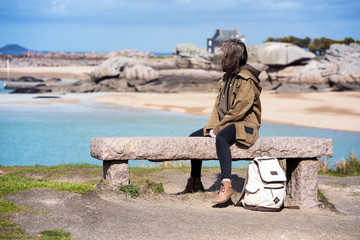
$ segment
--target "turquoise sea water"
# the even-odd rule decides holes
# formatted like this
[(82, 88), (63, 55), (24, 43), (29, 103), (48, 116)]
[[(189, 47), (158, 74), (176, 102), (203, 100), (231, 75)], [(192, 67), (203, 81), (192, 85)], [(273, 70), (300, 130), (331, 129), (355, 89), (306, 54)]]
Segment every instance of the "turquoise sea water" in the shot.
[[(142, 136), (186, 136), (204, 126), (209, 121), (207, 117), (131, 108), (118, 106), (90, 103), (92, 104), (59, 104), (42, 106), (26, 105), (0, 105), (0, 165), (54, 165), (76, 163), (102, 164), (102, 161), (90, 157), (90, 137)], [(280, 124), (263, 123), (260, 132), (260, 136), (308, 136), (334, 138), (334, 157), (327, 160), (331, 165), (343, 157), (347, 158), (349, 153), (353, 151), (360, 157), (360, 134), (356, 133), (313, 128), (291, 126)], [(243, 167), (247, 165), (247, 161), (235, 161), (233, 167)], [(217, 166), (219, 161), (205, 161), (204, 166)], [(130, 161), (130, 166), (139, 166), (139, 161)], [(143, 160), (144, 165), (153, 164)]]
[(3, 93), (7, 93), (13, 91), (12, 89), (4, 89), (4, 84), (7, 82), (3, 81), (0, 81), (0, 94)]

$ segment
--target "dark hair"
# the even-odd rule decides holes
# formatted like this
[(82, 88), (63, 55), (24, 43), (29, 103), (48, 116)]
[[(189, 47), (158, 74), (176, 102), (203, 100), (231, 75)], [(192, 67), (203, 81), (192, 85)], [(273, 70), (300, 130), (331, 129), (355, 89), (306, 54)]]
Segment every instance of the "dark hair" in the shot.
[(223, 52), (222, 65), (222, 70), (229, 73), (233, 74), (237, 74), (242, 66), (246, 65), (248, 57), (247, 52), (247, 50), (245, 44), (239, 39), (229, 39), (224, 42), (222, 48)]

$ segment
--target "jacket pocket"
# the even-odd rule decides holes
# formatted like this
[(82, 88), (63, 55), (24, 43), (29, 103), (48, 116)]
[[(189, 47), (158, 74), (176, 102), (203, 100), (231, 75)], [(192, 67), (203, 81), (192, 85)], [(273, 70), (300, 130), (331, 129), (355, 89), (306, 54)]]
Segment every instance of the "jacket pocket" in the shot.
[(247, 143), (252, 145), (257, 139), (258, 137), (258, 129), (256, 125), (251, 123), (245, 123), (244, 125), (244, 129), (246, 137), (246, 141)]
[(256, 124), (240, 122), (236, 122), (235, 124), (236, 128), (236, 140), (243, 144), (247, 146), (250, 146), (257, 140), (258, 136), (258, 129), (256, 126)]

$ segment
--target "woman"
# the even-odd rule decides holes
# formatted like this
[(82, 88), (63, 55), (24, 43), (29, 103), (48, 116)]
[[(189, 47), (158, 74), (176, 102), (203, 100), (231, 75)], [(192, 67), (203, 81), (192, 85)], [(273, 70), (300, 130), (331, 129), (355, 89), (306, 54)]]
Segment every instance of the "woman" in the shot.
[[(224, 42), (223, 47), (222, 69), (225, 73), (220, 81), (220, 90), (215, 102), (213, 110), (208, 123), (205, 127), (191, 134), (190, 137), (196, 137), (209, 136), (216, 139), (216, 148), (221, 170), (221, 184), (219, 192), (212, 203), (223, 203), (228, 201), (234, 193), (231, 183), (231, 168), (232, 160), (231, 156), (230, 145), (236, 142), (249, 148), (257, 139), (261, 121), (261, 105), (259, 96), (261, 92), (260, 81), (258, 77), (260, 72), (251, 66), (247, 64), (247, 52), (245, 44), (240, 39), (231, 39)], [(198, 160), (191, 160), (191, 175), (184, 191), (178, 194), (190, 193), (204, 190), (201, 180), (201, 171), (202, 161)]]

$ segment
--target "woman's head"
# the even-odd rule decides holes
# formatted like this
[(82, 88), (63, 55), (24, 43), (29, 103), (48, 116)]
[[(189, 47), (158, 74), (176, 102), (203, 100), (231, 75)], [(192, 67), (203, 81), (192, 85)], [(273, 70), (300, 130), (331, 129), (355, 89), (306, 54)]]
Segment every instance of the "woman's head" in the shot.
[(229, 73), (233, 74), (237, 74), (242, 66), (244, 66), (247, 62), (248, 55), (247, 54), (247, 50), (245, 44), (239, 39), (229, 39), (224, 42), (222, 48), (223, 52), (222, 65), (222, 70)]

